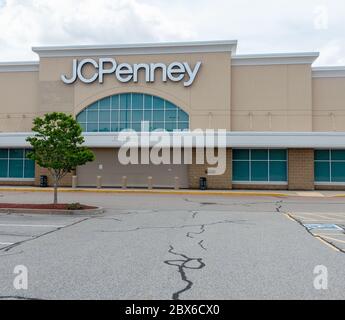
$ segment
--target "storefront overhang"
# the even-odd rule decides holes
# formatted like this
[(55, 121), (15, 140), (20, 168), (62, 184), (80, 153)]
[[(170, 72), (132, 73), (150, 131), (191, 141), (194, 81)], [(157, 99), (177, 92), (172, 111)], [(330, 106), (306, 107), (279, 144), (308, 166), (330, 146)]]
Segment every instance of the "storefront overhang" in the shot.
[[(345, 148), (345, 132), (229, 132), (216, 134), (215, 136), (209, 136), (205, 140), (205, 134), (194, 132), (184, 132), (174, 133), (174, 137), (171, 133), (164, 133), (164, 139), (160, 139), (163, 133), (155, 132), (143, 133), (137, 135), (133, 133), (128, 134), (110, 133), (84, 133), (85, 143), (84, 145), (91, 148), (109, 148), (122, 146), (126, 138), (137, 139), (139, 146), (148, 146), (140, 141), (148, 142), (147, 138), (150, 137), (149, 141), (149, 146), (156, 145), (158, 141), (161, 141), (160, 145), (173, 147), (180, 146), (178, 140), (184, 141), (183, 147), (192, 147), (199, 146), (199, 143), (203, 137), (206, 146), (225, 146), (229, 148), (289, 148), (336, 149)], [(0, 148), (29, 148), (30, 144), (26, 141), (26, 137), (34, 135), (31, 133), (0, 133)]]

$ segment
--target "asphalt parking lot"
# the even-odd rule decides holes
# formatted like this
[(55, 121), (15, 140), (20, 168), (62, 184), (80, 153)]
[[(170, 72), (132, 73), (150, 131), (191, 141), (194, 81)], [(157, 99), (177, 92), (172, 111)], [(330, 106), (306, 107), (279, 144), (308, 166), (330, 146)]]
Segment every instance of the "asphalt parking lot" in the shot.
[[(62, 193), (61, 202), (79, 202), (106, 207), (106, 213), (95, 216), (72, 216), (8, 214), (0, 214), (0, 299), (228, 299), (345, 299), (345, 243), (343, 227), (345, 223), (345, 198), (275, 197), (160, 195), (77, 193)], [(6, 202), (50, 202), (52, 196), (48, 193), (10, 192), (1, 192), (0, 200)], [(28, 290), (16, 290), (12, 284), (15, 278), (14, 267), (24, 265), (28, 271)], [(328, 273), (327, 290), (317, 290), (314, 286), (315, 266), (326, 266)], [(339, 225), (337, 230), (308, 230), (304, 224), (326, 224)]]

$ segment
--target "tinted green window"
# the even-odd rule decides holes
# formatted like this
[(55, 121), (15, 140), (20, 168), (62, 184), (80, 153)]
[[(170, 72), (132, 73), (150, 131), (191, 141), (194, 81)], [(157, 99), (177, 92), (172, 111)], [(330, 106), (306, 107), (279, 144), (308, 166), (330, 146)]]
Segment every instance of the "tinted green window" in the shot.
[(181, 121), (188, 121), (189, 119), (189, 118), (188, 114), (181, 110), (179, 110), (178, 116), (178, 120)]
[(18, 159), (19, 157), (19, 159), (24, 157), (24, 150), (22, 149), (10, 149), (10, 158), (12, 159), (16, 159), (14, 158)]
[(178, 129), (183, 130), (188, 130), (189, 128), (189, 123), (187, 122), (178, 122)]
[(111, 98), (111, 109), (115, 110), (119, 109), (119, 96), (117, 95), (113, 96)]
[(315, 150), (314, 155), (315, 160), (314, 164), (315, 180), (317, 182), (326, 182), (345, 183), (345, 150)]
[(252, 150), (251, 151), (251, 159), (254, 160), (268, 160), (268, 150), (258, 149), (254, 149)]
[(165, 115), (166, 122), (167, 121), (177, 121), (177, 114), (176, 110), (166, 110)]
[(144, 120), (147, 121), (152, 121), (152, 111), (144, 111)]
[(87, 126), (87, 131), (90, 132), (98, 132), (98, 123), (89, 123)]
[[(283, 149), (274, 149), (270, 150), (266, 149), (233, 149), (233, 181), (254, 182), (287, 182), (287, 152)], [(241, 163), (246, 163), (245, 172), (238, 172), (244, 169), (241, 165)]]
[(152, 130), (163, 129), (164, 129), (164, 122), (153, 122), (153, 127), (154, 129)]
[(144, 106), (146, 110), (151, 110), (153, 105), (153, 96), (145, 95), (144, 100)]
[(329, 150), (317, 150), (314, 152), (314, 156), (315, 160), (330, 160), (330, 157)]
[(87, 120), (86, 115), (86, 111), (84, 111), (80, 113), (77, 117), (77, 121), (80, 122), (86, 122)]
[(343, 160), (344, 162), (345, 158), (345, 150), (332, 150), (331, 153), (331, 160)]
[(127, 94), (121, 94), (120, 97), (120, 109), (122, 109), (126, 110), (127, 108), (127, 102), (128, 98)]
[(87, 119), (88, 122), (98, 122), (98, 111), (99, 110), (95, 111), (88, 110)]
[(99, 109), (97, 101), (96, 103), (92, 104), (91, 106), (87, 108), (87, 112), (92, 111), (98, 111)]
[(329, 182), (330, 180), (330, 163), (328, 162), (315, 162), (315, 180), (319, 182)]
[(251, 161), (251, 181), (260, 181), (258, 182), (264, 181), (268, 181), (268, 162), (264, 161)]
[(143, 95), (141, 94), (133, 94), (132, 97), (132, 109), (135, 110), (142, 110), (143, 108)]
[(132, 129), (136, 131), (141, 131), (141, 123), (140, 122), (138, 123), (133, 123), (132, 125)]
[(34, 178), (35, 174), (35, 165), (34, 161), (27, 159), (27, 154), (32, 151), (29, 149), (0, 149), (0, 178), (20, 178), (18, 179), (27, 178)]
[(162, 121), (163, 123), (164, 119), (164, 111), (156, 110), (153, 113), (153, 121)]
[(233, 159), (238, 160), (249, 160), (249, 150), (243, 149), (234, 149), (233, 152)]
[(269, 180), (272, 181), (282, 182), (283, 181), (287, 181), (287, 163), (284, 161), (273, 161), (269, 163)]
[(8, 176), (8, 161), (7, 159), (5, 160), (0, 159), (0, 178), (7, 178)]
[(164, 110), (164, 100), (158, 97), (153, 97), (153, 106), (155, 110)]
[(331, 172), (332, 176), (331, 177), (333, 182), (345, 182), (345, 162), (332, 162), (331, 165)]
[(109, 110), (111, 105), (111, 101), (110, 97), (106, 97), (108, 98), (105, 98), (99, 101), (99, 109), (102, 110)]
[(271, 160), (286, 160), (287, 158), (287, 154), (286, 150), (278, 149), (271, 149), (269, 152), (270, 161)]
[(99, 121), (102, 122), (110, 122), (110, 110), (103, 110), (99, 112)]
[(174, 122), (166, 122), (165, 124), (165, 128), (166, 130), (172, 132), (175, 128), (176, 130), (176, 123)]
[(250, 180), (249, 175), (249, 161), (234, 161), (233, 164), (233, 180), (236, 181), (248, 181)]
[(99, 132), (106, 131), (117, 132), (126, 129), (132, 129), (141, 131), (141, 121), (149, 121), (149, 127), (153, 130), (158, 128), (170, 131), (176, 129), (180, 129), (184, 130), (189, 128), (189, 115), (172, 103), (158, 97), (139, 93), (126, 93), (105, 98), (94, 103), (77, 115), (77, 120), (81, 125), (84, 132)]
[(111, 128), (111, 124), (109, 123), (99, 123), (99, 132), (109, 132)]
[(7, 159), (8, 157), (8, 149), (0, 149), (0, 159), (3, 158), (3, 159)]
[(12, 160), (12, 158), (9, 162), (9, 177), (12, 178), (23, 178), (23, 160)]
[(141, 122), (141, 121), (143, 118), (143, 111), (138, 110), (134, 110), (132, 113), (132, 121), (135, 122)]
[(34, 178), (35, 176), (35, 165), (34, 161), (29, 160), (25, 160), (24, 165), (25, 166), (24, 171), (24, 178)]

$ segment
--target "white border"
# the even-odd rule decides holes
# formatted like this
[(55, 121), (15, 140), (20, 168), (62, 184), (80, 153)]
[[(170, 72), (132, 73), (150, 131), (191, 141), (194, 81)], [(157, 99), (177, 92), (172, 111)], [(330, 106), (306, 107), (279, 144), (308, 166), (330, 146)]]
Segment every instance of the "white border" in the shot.
[[(299, 148), (322, 149), (345, 149), (345, 132), (253, 132), (226, 132), (226, 146), (230, 148)], [(122, 144), (118, 139), (119, 133), (102, 132), (100, 133), (84, 133), (85, 141), (85, 146), (97, 148), (101, 147), (110, 148), (120, 147)], [(29, 132), (20, 133), (17, 132), (13, 133), (0, 133), (0, 148), (24, 148), (30, 147), (29, 143), (24, 140), (28, 137), (34, 134)], [(194, 137), (199, 135), (188, 131), (183, 131), (178, 133), (181, 137), (191, 135)], [(162, 134), (157, 132), (151, 134), (157, 136)], [(150, 133), (143, 132), (142, 135), (146, 135)]]
[(345, 66), (336, 66), (330, 67), (324, 66), (326, 67), (316, 67), (312, 68), (312, 77), (315, 78), (340, 78), (344, 77), (345, 79)]
[(26, 61), (22, 61), (24, 62), (0, 62), (0, 73), (3, 72), (38, 72), (39, 70), (39, 62), (37, 61), (30, 61), (32, 62)]
[(231, 62), (232, 66), (245, 66), (266, 65), (270, 65), (293, 64), (312, 64), (319, 56), (319, 52), (301, 52), (299, 53), (284, 53), (262, 54), (258, 54), (236, 55), (232, 56)]
[(190, 53), (222, 52), (235, 53), (237, 48), (237, 40), (222, 40), (220, 41), (204, 41), (182, 42), (148, 43), (109, 45), (100, 45), (60, 46), (34, 47), (31, 49), (41, 57), (51, 57), (92, 56), (119, 55), (132, 55), (155, 54), (167, 54)]
[(243, 185), (272, 185), (287, 186), (288, 184), (288, 182), (287, 181), (283, 182), (282, 181), (278, 182), (270, 181), (232, 181), (232, 184)]

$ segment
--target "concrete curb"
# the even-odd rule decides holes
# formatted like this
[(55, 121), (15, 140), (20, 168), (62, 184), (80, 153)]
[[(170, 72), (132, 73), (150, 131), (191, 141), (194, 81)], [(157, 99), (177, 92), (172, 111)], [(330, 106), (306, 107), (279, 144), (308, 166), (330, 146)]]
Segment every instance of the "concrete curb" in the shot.
[(16, 208), (1, 208), (0, 206), (0, 213), (11, 214), (39, 214), (60, 215), (79, 215), (83, 216), (92, 215), (96, 215), (104, 213), (105, 209), (101, 207), (94, 209), (78, 210), (74, 210), (52, 209), (38, 209)]
[[(216, 191), (208, 190), (204, 191), (192, 190), (164, 190), (154, 189), (150, 190), (138, 189), (99, 189), (79, 188), (75, 189), (69, 188), (59, 188), (59, 192), (79, 193), (83, 192), (92, 193), (102, 193), (125, 194), (155, 194), (178, 195), (205, 195), (228, 196), (259, 196), (282, 197), (287, 197), (292, 196), (284, 193), (272, 192), (240, 192), (228, 191)], [(2, 191), (15, 192), (53, 192), (53, 188), (31, 188), (25, 187), (15, 188), (8, 188), (0, 188), (0, 192)]]

